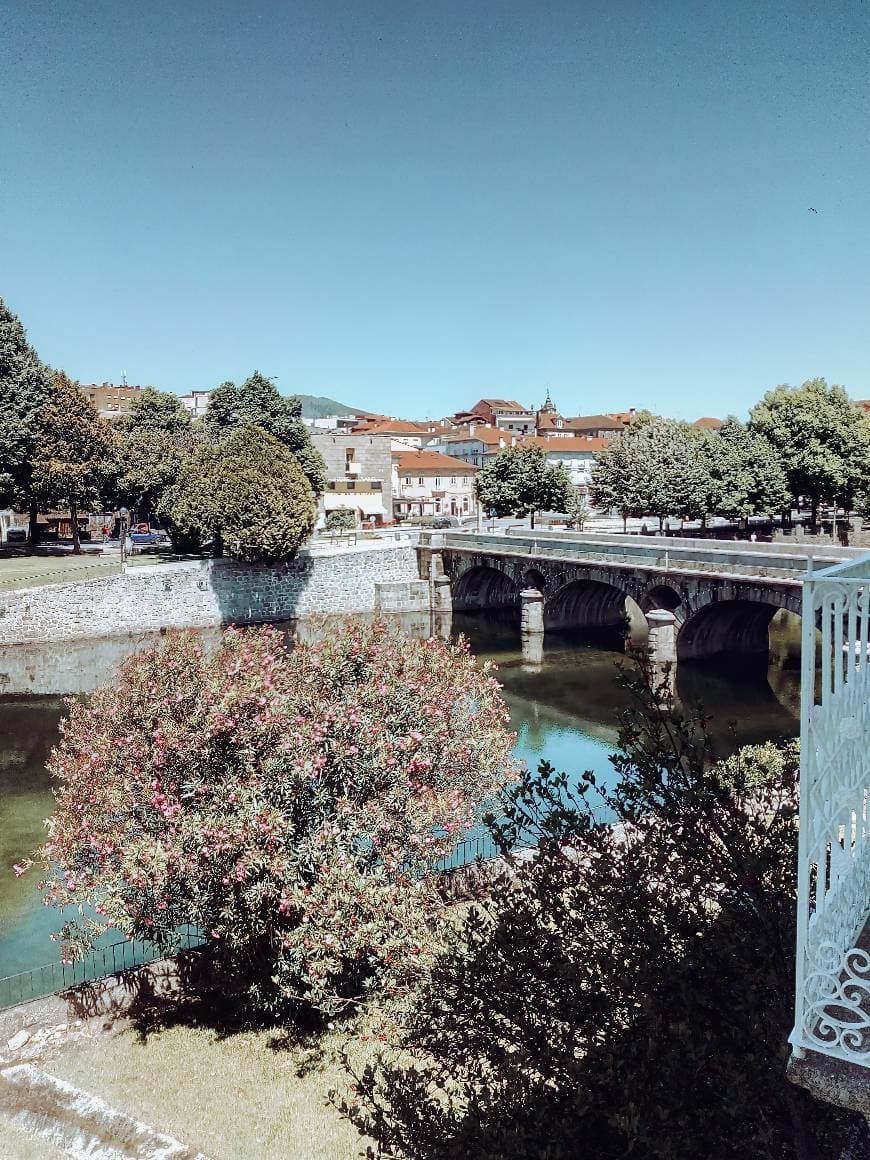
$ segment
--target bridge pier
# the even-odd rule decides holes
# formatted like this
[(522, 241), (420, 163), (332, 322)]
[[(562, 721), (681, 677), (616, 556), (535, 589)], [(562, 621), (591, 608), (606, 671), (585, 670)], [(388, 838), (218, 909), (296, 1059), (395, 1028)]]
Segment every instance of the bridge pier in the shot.
[(539, 589), (530, 587), (522, 590), (520, 594), (521, 610), (521, 634), (525, 637), (531, 635), (544, 635), (544, 614), (545, 600), (544, 595)]
[(665, 609), (650, 609), (645, 615), (648, 627), (648, 647), (651, 661), (656, 665), (673, 664), (677, 660), (676, 645), (676, 618), (673, 612)]

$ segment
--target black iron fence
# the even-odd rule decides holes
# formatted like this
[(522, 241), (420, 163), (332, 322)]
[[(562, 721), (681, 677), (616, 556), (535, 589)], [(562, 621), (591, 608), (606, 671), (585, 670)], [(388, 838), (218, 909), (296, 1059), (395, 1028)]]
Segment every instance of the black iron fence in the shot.
[[(55, 994), (76, 986), (130, 970), (159, 960), (166, 954), (149, 943), (136, 940), (123, 939), (94, 949), (85, 959), (72, 962), (55, 961), (5, 977), (0, 977), (0, 1010), (25, 1002)], [(450, 854), (435, 863), (435, 869), (444, 872), (457, 869), (481, 859), (485, 861), (498, 857), (500, 852), (489, 831), (483, 829), (458, 842)], [(179, 928), (176, 952), (192, 949), (204, 945), (205, 940), (199, 928), (191, 923)]]
[[(55, 961), (0, 979), (0, 1010), (21, 1003), (51, 995), (85, 983), (116, 974), (159, 960), (165, 954), (149, 943), (135, 940), (124, 939), (96, 948), (84, 959), (72, 962)], [(205, 943), (201, 931), (192, 924), (187, 924), (178, 930), (176, 952), (195, 948)]]

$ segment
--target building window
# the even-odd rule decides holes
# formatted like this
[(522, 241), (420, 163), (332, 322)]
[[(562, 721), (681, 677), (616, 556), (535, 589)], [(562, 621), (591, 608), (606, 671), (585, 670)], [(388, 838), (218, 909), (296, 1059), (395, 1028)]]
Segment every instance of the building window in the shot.
[(439, 477), (435, 477), (434, 481), (434, 485), (436, 488), (440, 488), (441, 484), (441, 478)]
[(451, 477), (450, 482), (451, 486), (456, 486), (457, 484), (457, 477), (453, 476), (455, 477)]
[(405, 485), (410, 485), (411, 483), (411, 478), (409, 477), (405, 477), (404, 480)]
[(345, 472), (349, 471), (351, 465), (354, 461), (354, 448), (345, 448)]
[(422, 486), (424, 483), (424, 478), (422, 477), (418, 477), (418, 481), (417, 479), (418, 486)]

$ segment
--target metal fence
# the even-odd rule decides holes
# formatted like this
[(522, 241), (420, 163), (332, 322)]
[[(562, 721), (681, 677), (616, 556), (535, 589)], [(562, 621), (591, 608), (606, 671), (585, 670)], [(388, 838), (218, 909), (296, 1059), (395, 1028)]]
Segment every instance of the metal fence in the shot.
[[(96, 948), (83, 960), (71, 962), (54, 961), (8, 976), (0, 978), (0, 1010), (25, 1002), (55, 994), (91, 981), (118, 974), (157, 961), (165, 954), (148, 942), (124, 939)], [(500, 853), (488, 830), (482, 830), (457, 843), (450, 854), (436, 863), (434, 869), (443, 872), (454, 870), (480, 859), (491, 860)], [(199, 928), (191, 923), (179, 928), (175, 953), (203, 946), (206, 942)]]
[[(127, 971), (161, 959), (165, 954), (150, 943), (125, 939), (97, 948), (83, 960), (72, 962), (53, 961), (0, 979), (0, 1010), (21, 1003), (48, 996), (88, 982)], [(176, 953), (202, 946), (205, 941), (200, 930), (192, 924), (185, 924), (177, 933)]]
[(795, 1024), (790, 1039), (796, 1055), (808, 1049), (870, 1068), (870, 943), (866, 940), (870, 915), (870, 615), (870, 554), (805, 577), (803, 589), (800, 819)]

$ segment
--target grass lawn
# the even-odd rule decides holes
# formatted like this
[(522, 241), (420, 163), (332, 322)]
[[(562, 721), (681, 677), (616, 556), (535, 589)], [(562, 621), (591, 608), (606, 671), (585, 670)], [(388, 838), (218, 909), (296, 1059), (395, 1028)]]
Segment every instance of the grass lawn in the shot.
[(217, 1160), (347, 1160), (364, 1155), (367, 1142), (327, 1103), (328, 1091), (346, 1081), (340, 1064), (329, 1062), (330, 1050), (341, 1045), (338, 1037), (325, 1041), (327, 1064), (299, 1073), (306, 1056), (302, 1049), (274, 1047), (275, 1031), (246, 1031), (223, 1038), (212, 1029), (179, 1024), (150, 1034), (144, 1042), (133, 1029), (68, 1045), (59, 1056), (46, 1064), (45, 1070), (72, 1083)]
[[(70, 552), (60, 552), (50, 555), (0, 554), (0, 591), (4, 591), (83, 581), (120, 574), (121, 570), (120, 554), (115, 553), (104, 556), (95, 552), (84, 552), (76, 557)], [(180, 559), (167, 553), (147, 552), (138, 553), (127, 557), (127, 566), (136, 567)]]
[(47, 555), (0, 555), (0, 591), (87, 580), (120, 573), (120, 557), (86, 553), (79, 556), (69, 554)]

